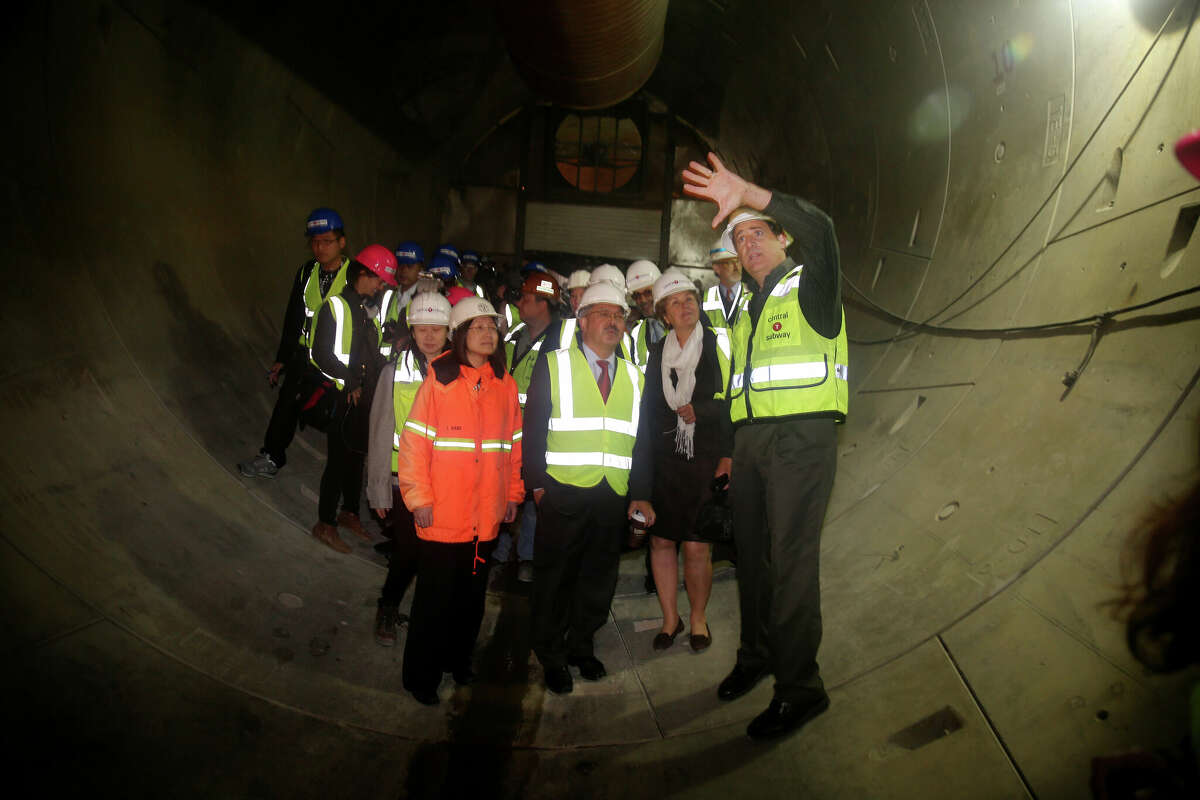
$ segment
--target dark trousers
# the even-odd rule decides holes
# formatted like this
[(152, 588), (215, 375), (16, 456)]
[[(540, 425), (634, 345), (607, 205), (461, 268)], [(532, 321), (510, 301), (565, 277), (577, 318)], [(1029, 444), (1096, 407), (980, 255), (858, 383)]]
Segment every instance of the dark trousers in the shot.
[(399, 605), (405, 592), (417, 572), (419, 540), (416, 533), (413, 515), (404, 504), (399, 490), (393, 485), (393, 505), (387, 519), (387, 524), (392, 540), (392, 550), (389, 559), (387, 575), (381, 593), (379, 604), (394, 607)]
[(356, 419), (368, 411), (361, 402), (353, 407), (348, 406), (343, 396), (338, 402), (338, 407), (327, 433), (327, 461), (321, 478), (319, 500), (319, 521), (332, 525), (336, 523), (338, 501), (340, 496), (343, 510), (356, 514), (359, 513), (363, 476), (365, 453), (352, 447), (353, 442), (347, 442), (347, 434), (356, 427)]
[(495, 542), (444, 543), (417, 539), (417, 584), (412, 604), (403, 660), (403, 686), (410, 691), (435, 691), (444, 672), (469, 667), (473, 650), (483, 618), (487, 580), (487, 561)]
[(735, 432), (731, 494), (733, 509), (741, 624), (741, 637), (737, 661), (750, 670), (765, 669), (776, 676), (775, 695), (780, 700), (800, 702), (807, 690), (823, 690), (816, 657), (822, 634), (819, 577), (820, 534), (836, 468), (836, 424), (828, 418), (745, 425)]
[(625, 520), (626, 500), (614, 492), (605, 481), (590, 489), (569, 486), (550, 481), (539, 505), (534, 552), (534, 580), (531, 591), (531, 637), (533, 649), (545, 668), (565, 666), (569, 657), (593, 656), (593, 635), (606, 622), (616, 586)]
[(262, 450), (269, 455), (278, 467), (282, 467), (286, 462), (286, 451), (294, 436), (304, 398), (300, 397), (303, 378), (312, 368), (309, 362), (307, 350), (299, 351), (286, 366), (274, 408), (267, 427)]

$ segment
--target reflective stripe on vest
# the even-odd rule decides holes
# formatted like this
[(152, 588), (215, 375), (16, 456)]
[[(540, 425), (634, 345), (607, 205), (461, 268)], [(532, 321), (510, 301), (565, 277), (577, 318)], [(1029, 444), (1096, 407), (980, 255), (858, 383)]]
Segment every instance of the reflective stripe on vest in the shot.
[(555, 351), (548, 359), (550, 375), (551, 415), (548, 421), (546, 452), (547, 474), (561, 483), (582, 487), (596, 486), (605, 479), (616, 494), (623, 496), (628, 490), (628, 481), (639, 418), (641, 396), (644, 379), (637, 367), (625, 359), (619, 359), (607, 403), (602, 399), (594, 374), (580, 348), (570, 347)]
[(389, 315), (391, 302), (399, 295), (394, 289), (387, 289), (383, 294), (378, 313), (374, 320), (379, 338), (379, 350), (381, 354), (385, 359), (391, 357), (392, 347), (392, 342), (384, 340), (383, 328)]
[[(339, 295), (331, 295), (326, 302), (329, 307), (335, 323), (335, 330), (333, 342), (333, 355), (344, 365), (349, 369), (350, 361), (350, 356), (353, 334), (351, 309), (348, 302)], [(309, 347), (310, 361), (325, 377), (334, 382), (339, 391), (344, 389), (344, 381), (328, 374), (321, 370), (314, 357)], [(313, 323), (313, 338), (315, 338), (317, 320)]]
[(310, 272), (302, 294), (304, 305), (305, 321), (299, 339), (299, 344), (306, 348), (311, 348), (311, 331), (315, 317), (326, 298), (339, 295), (346, 283), (346, 274), (350, 259), (343, 257), (341, 265), (334, 277), (327, 293), (321, 294), (319, 275), (322, 268), (319, 263), (315, 263), (313, 268)]
[(732, 420), (735, 424), (749, 420), (781, 418), (830, 411), (843, 418), (848, 408), (848, 344), (843, 311), (841, 331), (834, 339), (827, 339), (816, 332), (804, 317), (799, 304), (799, 284), (803, 266), (796, 266), (782, 277), (766, 299), (756, 324), (752, 323), (749, 313), (740, 314), (733, 330), (733, 348), (734, 360), (729, 387)]
[(414, 351), (409, 348), (396, 362), (392, 385), (395, 422), (393, 434), (393, 447), (391, 461), (392, 473), (397, 472), (400, 435), (416, 395), (416, 390), (423, 379)]
[(649, 346), (647, 342), (649, 331), (646, 319), (641, 319), (634, 327), (630, 335), (632, 348), (631, 359), (644, 374), (648, 363), (648, 352)]

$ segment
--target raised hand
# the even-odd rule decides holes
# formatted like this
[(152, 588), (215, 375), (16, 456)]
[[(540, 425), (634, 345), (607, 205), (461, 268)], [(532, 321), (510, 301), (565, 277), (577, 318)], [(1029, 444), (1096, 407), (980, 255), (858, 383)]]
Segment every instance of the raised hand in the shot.
[(733, 211), (742, 205), (761, 210), (765, 209), (771, 198), (770, 192), (747, 181), (725, 166), (715, 154), (710, 152), (707, 157), (708, 165), (693, 161), (682, 173), (684, 194), (717, 204), (718, 210), (711, 224), (714, 229)]

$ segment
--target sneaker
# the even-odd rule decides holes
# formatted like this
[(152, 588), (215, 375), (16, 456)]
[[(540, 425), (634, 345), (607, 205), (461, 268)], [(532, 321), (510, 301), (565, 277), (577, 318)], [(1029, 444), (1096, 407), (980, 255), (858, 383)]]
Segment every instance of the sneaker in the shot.
[(377, 606), (377, 612), (375, 624), (375, 642), (381, 646), (390, 647), (395, 646), (397, 634), (396, 632), (399, 614), (397, 606), (381, 605)]
[(522, 583), (532, 583), (533, 579), (533, 561), (521, 560), (518, 567), (517, 580)]
[(371, 538), (362, 525), (358, 515), (347, 511), (341, 511), (337, 517), (337, 526), (347, 528), (358, 537), (364, 541), (370, 542)]
[(265, 477), (269, 478), (273, 477), (278, 473), (279, 467), (268, 454), (261, 452), (251, 460), (243, 462), (238, 464), (239, 470), (243, 476), (250, 477)]

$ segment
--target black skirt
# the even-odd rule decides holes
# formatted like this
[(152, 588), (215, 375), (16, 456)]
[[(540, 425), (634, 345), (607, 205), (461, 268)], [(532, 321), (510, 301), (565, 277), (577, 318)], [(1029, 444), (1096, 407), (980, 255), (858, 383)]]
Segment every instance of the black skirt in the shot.
[(711, 487), (718, 462), (718, 458), (699, 455), (690, 461), (675, 452), (675, 432), (674, 428), (661, 434), (656, 449), (654, 483), (652, 501), (656, 517), (656, 523), (648, 530), (649, 534), (673, 541), (703, 541), (694, 534), (699, 509), (711, 497)]

